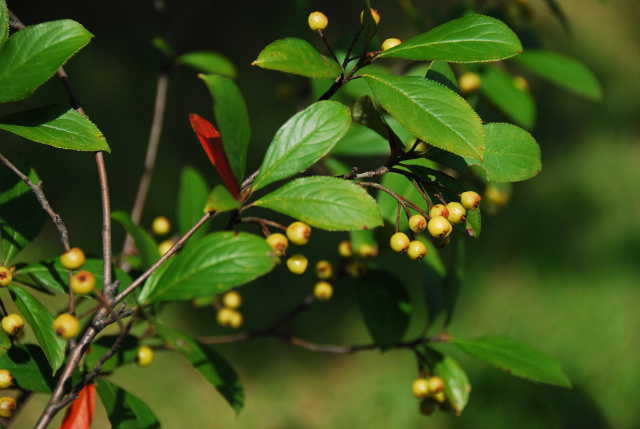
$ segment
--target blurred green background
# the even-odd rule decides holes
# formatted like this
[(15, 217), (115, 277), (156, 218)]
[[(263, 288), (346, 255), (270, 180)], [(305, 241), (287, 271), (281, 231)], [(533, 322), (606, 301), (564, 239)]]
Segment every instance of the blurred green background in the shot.
[[(603, 86), (604, 98), (600, 104), (586, 101), (532, 77), (530, 82), (538, 107), (538, 122), (533, 132), (543, 151), (543, 171), (536, 179), (516, 184), (509, 204), (495, 217), (485, 216), (481, 240), (469, 241), (465, 283), (450, 332), (468, 337), (492, 334), (519, 338), (559, 360), (575, 386), (568, 390), (525, 382), (443, 347), (467, 369), (473, 389), (468, 407), (460, 417), (438, 412), (432, 417), (421, 416), (409, 386), (417, 374), (415, 358), (407, 351), (365, 352), (347, 357), (313, 353), (271, 339), (221, 346), (217, 349), (234, 364), (246, 388), (246, 407), (239, 417), (181, 356), (170, 352), (158, 354), (156, 364), (146, 370), (130, 365), (113, 374), (112, 380), (146, 401), (166, 427), (239, 428), (387, 428), (394, 427), (523, 428), (637, 428), (640, 412), (634, 397), (640, 385), (640, 291), (638, 287), (640, 243), (640, 200), (634, 193), (640, 181), (640, 81), (637, 70), (640, 63), (640, 4), (636, 1), (557, 0), (570, 22), (567, 33), (540, 0), (530, 0), (534, 25), (545, 46), (578, 58), (592, 69)], [(114, 209), (130, 210), (142, 167), (160, 55), (150, 47), (150, 40), (164, 31), (151, 2), (9, 2), (8, 6), (27, 24), (62, 18), (77, 19), (97, 37), (65, 67), (85, 110), (106, 136), (113, 152), (106, 157)], [(201, 49), (214, 50), (228, 56), (239, 67), (238, 85), (246, 98), (253, 127), (252, 154), (248, 170), (253, 172), (274, 132), (298, 107), (296, 100), (283, 97), (282, 88), (304, 96), (304, 80), (250, 67), (260, 50), (270, 42), (286, 36), (302, 37), (320, 46), (306, 26), (307, 13), (321, 9), (331, 20), (326, 35), (333, 43), (347, 38), (356, 28), (361, 1), (283, 1), (242, 3), (211, 1), (167, 2), (172, 31), (168, 38), (179, 53)], [(24, 155), (40, 173), (48, 199), (68, 224), (72, 244), (100, 254), (100, 210), (94, 158), (91, 154), (59, 151), (1, 134), (0, 151), (11, 160)], [(212, 118), (210, 97), (192, 69), (178, 69), (171, 73), (166, 123), (149, 201), (142, 221), (146, 225), (160, 213), (174, 219), (178, 178), (183, 165), (195, 166), (213, 182), (218, 179), (189, 127), (188, 112)], [(348, 344), (370, 342), (355, 303), (353, 284), (346, 280), (337, 285), (335, 299), (298, 318), (291, 331), (312, 341)], [(293, 278), (280, 266), (268, 278), (246, 286), (244, 311), (247, 329), (263, 326), (296, 304), (312, 289), (312, 275)], [(161, 319), (193, 334), (220, 334), (212, 309), (193, 310), (189, 303), (166, 307)], [(380, 0), (371, 5), (381, 11), (380, 36), (407, 39), (418, 33), (405, 19), (398, 1)], [(36, 105), (67, 102), (61, 85), (54, 78), (27, 101), (0, 106), (0, 115)], [(23, 258), (49, 257), (61, 251), (55, 229), (49, 224)], [(29, 400), (14, 427), (32, 426), (47, 398), (37, 395)], [(441, 2), (415, 0), (415, 5), (428, 14), (443, 12)], [(319, 244), (309, 258), (338, 259)], [(315, 240), (333, 246), (347, 235), (334, 233)], [(114, 248), (120, 248), (124, 235), (116, 226)], [(102, 409), (95, 427), (107, 426)], [(411, 327), (419, 326), (422, 315), (418, 315)]]

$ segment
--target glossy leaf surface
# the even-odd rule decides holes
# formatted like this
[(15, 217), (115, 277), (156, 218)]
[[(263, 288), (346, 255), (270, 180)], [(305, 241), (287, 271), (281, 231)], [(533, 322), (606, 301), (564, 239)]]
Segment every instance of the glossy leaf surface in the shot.
[(51, 368), (41, 348), (32, 344), (14, 344), (9, 351), (0, 357), (0, 367), (9, 370), (14, 378), (14, 383), (21, 388), (27, 390), (35, 392), (50, 394), (55, 386), (56, 380), (53, 378)]
[(96, 380), (96, 389), (98, 394), (105, 409), (110, 423), (113, 428), (124, 429), (160, 429), (160, 424), (151, 409), (137, 397), (118, 386), (102, 378), (98, 377)]
[(239, 203), (229, 192), (226, 187), (220, 185), (216, 185), (208, 196), (206, 204), (204, 208), (204, 212), (220, 211), (221, 212), (234, 210), (240, 207)]
[[(205, 205), (209, 194), (210, 188), (206, 180), (199, 171), (191, 167), (185, 167), (182, 171), (180, 179), (180, 185), (178, 195), (177, 218), (178, 228), (178, 232), (182, 235), (186, 234), (197, 221), (202, 218)], [(190, 241), (194, 241), (203, 236), (210, 230), (210, 223), (206, 223), (191, 237)]]
[(195, 51), (181, 55), (175, 59), (176, 64), (188, 66), (204, 73), (216, 73), (231, 78), (235, 78), (237, 74), (234, 64), (226, 57), (216, 52), (208, 51)]
[(516, 87), (511, 76), (505, 72), (495, 67), (489, 67), (482, 76), (482, 82), (480, 90), (493, 104), (509, 118), (524, 128), (531, 129), (535, 123), (536, 115), (536, 109), (534, 101), (529, 93)]
[(447, 62), (441, 61), (432, 61), (426, 74), (425, 78), (432, 80), (441, 84), (456, 92), (458, 91), (457, 79), (453, 71)]

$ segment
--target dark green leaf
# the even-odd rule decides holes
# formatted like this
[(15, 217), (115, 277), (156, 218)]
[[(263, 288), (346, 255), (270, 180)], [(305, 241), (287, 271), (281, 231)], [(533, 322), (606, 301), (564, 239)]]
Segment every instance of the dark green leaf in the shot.
[(245, 232), (216, 232), (198, 240), (180, 252), (158, 280), (152, 284), (148, 282), (141, 292), (140, 301), (146, 303), (175, 300), (188, 300), (221, 293), (233, 287), (243, 285), (273, 269), (275, 262), (272, 250), (263, 238)]
[(435, 248), (430, 240), (426, 242), (427, 250), (426, 256), (422, 260), (421, 267), (425, 279), (423, 283), (424, 284), (429, 324), (433, 323), (439, 315), (445, 312), (445, 317), (447, 317), (446, 308), (447, 310), (447, 299), (445, 295), (445, 286), (446, 268), (442, 260), (442, 254), (439, 250)]
[(447, 62), (441, 61), (432, 61), (426, 74), (425, 78), (432, 80), (441, 84), (447, 87), (453, 91), (458, 93), (458, 88), (457, 81), (456, 77), (453, 71)]
[(244, 178), (246, 167), (248, 146), (251, 138), (251, 130), (247, 108), (241, 93), (234, 82), (220, 75), (198, 75), (207, 86), (214, 101), (214, 112), (216, 120), (223, 143), (225, 154), (237, 182), (241, 183)]
[(93, 35), (78, 23), (70, 20), (58, 20), (30, 26), (13, 34), (1, 47), (0, 52), (0, 102), (16, 101), (27, 97), (37, 88), (47, 80), (73, 55), (90, 41)]
[(497, 19), (481, 15), (469, 15), (446, 23), (379, 54), (377, 58), (388, 57), (396, 57), (417, 60), (438, 60), (450, 62), (470, 62), (493, 61), (509, 58), (522, 52), (522, 46), (518, 38), (509, 27)]
[(44, 306), (26, 290), (14, 285), (10, 285), (9, 289), (16, 306), (33, 331), (45, 355), (51, 366), (52, 372), (54, 375), (64, 362), (65, 356), (66, 341), (62, 338), (56, 335), (52, 327), (54, 318)]
[[(30, 189), (14, 172), (2, 165), (0, 169), (0, 236), (2, 246), (0, 250), (2, 254), (1, 265), (10, 266), (10, 261), (40, 232), (45, 220), (45, 213)], [(20, 162), (15, 164), (32, 182), (37, 184), (39, 180), (36, 171)]]
[(569, 27), (568, 22), (565, 15), (556, 0), (545, 0), (549, 8), (567, 31), (569, 30)]
[(460, 156), (444, 150), (437, 148), (432, 148), (426, 153), (425, 157), (440, 164), (451, 168), (461, 173), (465, 173), (468, 166), (464, 158)]
[(151, 409), (143, 402), (135, 396), (116, 385), (102, 378), (98, 377), (96, 380), (96, 390), (106, 411), (111, 427), (121, 429), (153, 429), (160, 428), (160, 424)]
[(508, 117), (515, 122), (528, 129), (532, 128), (535, 122), (536, 112), (534, 101), (530, 94), (517, 88), (509, 74), (495, 67), (489, 67), (482, 76), (482, 80), (480, 91), (501, 111)]
[(450, 343), (456, 346), (466, 353), (473, 357), (494, 365), (512, 375), (532, 381), (555, 385), (563, 387), (571, 387), (571, 382), (564, 373), (558, 362), (526, 344), (513, 339), (495, 336), (489, 336), (476, 339), (466, 339), (458, 337), (451, 338)]
[(364, 31), (364, 35), (365, 43), (367, 44), (370, 42), (377, 32), (377, 25), (372, 15), (370, 1), (368, 0), (364, 0), (365, 7), (362, 13), (362, 26)]
[(314, 227), (331, 231), (344, 230), (371, 229), (383, 224), (379, 209), (373, 198), (363, 189), (357, 185), (348, 181), (330, 177), (316, 176), (296, 179), (256, 201), (253, 205), (267, 208), (287, 215), (305, 222)]
[(471, 390), (471, 385), (465, 372), (454, 359), (449, 356), (444, 355), (431, 348), (425, 347), (424, 349), (427, 360), (435, 375), (439, 376), (444, 380), (446, 397), (457, 415), (460, 415), (467, 404)]
[(24, 390), (42, 393), (51, 394), (56, 382), (51, 373), (51, 368), (41, 348), (32, 344), (14, 344), (8, 351), (0, 357), (0, 368), (9, 370), (14, 378), (14, 383)]
[(487, 140), (484, 160), (480, 162), (470, 158), (466, 158), (466, 162), (470, 165), (478, 165), (486, 171), (487, 181), (498, 182), (513, 182), (525, 180), (536, 176), (542, 169), (540, 148), (534, 138), (526, 131), (512, 124), (500, 123), (491, 123), (485, 125)]
[(467, 233), (471, 236), (475, 238), (479, 238), (481, 231), (481, 213), (479, 209), (475, 209), (477, 210), (467, 211), (466, 218), (466, 227)]
[[(125, 337), (121, 344), (121, 346), (117, 353), (106, 361), (102, 366), (102, 372), (110, 372), (123, 365), (132, 362), (136, 359), (139, 343), (138, 338), (129, 335)], [(101, 357), (111, 348), (118, 338), (118, 335), (106, 335), (99, 338), (93, 342), (85, 355), (85, 364), (90, 371)]]
[(602, 90), (600, 85), (596, 78), (589, 69), (576, 59), (553, 52), (542, 50), (527, 50), (525, 53), (515, 59), (543, 78), (559, 86), (576, 94), (592, 100), (598, 100), (602, 99)]
[(370, 334), (374, 340), (375, 344), (384, 350), (389, 348), (400, 342), (408, 326), (412, 308), (409, 296), (402, 282), (383, 271), (370, 272), (363, 277), (358, 279), (358, 299), (359, 307)]
[(339, 139), (348, 131), (351, 120), (349, 109), (341, 103), (327, 100), (314, 103), (288, 120), (277, 132), (266, 153), (258, 174), (253, 184), (253, 192), (269, 184), (296, 174), (312, 165), (329, 152)]
[(154, 38), (153, 38), (151, 43), (153, 47), (157, 49), (169, 58), (175, 57), (175, 53), (173, 49), (165, 39), (161, 37), (156, 37)]
[(452, 247), (450, 257), (447, 264), (447, 272), (444, 281), (443, 289), (445, 301), (446, 318), (444, 323), (446, 327), (451, 322), (456, 303), (463, 283), (465, 262), (466, 257), (465, 250), (465, 244), (464, 240), (454, 240), (456, 241), (448, 246)]
[(235, 78), (237, 74), (234, 64), (226, 57), (218, 53), (210, 51), (196, 51), (181, 55), (176, 58), (176, 64), (189, 66), (201, 72), (208, 73), (216, 73), (231, 78)]
[(204, 212), (220, 211), (221, 212), (234, 210), (240, 207), (239, 203), (230, 193), (225, 186), (220, 185), (216, 185), (209, 195), (204, 210)]
[(155, 323), (154, 325), (162, 337), (174, 348), (183, 354), (195, 368), (209, 383), (213, 385), (235, 411), (239, 413), (242, 409), (244, 405), (244, 391), (237, 374), (227, 361), (210, 347), (200, 344), (193, 339), (179, 332), (170, 329), (162, 325)]
[(0, 330), (0, 357), (7, 353), (7, 352), (12, 346), (12, 344), (11, 340), (8, 335), (4, 330)]
[[(191, 167), (185, 167), (182, 172), (180, 180), (180, 185), (178, 197), (177, 218), (179, 233), (182, 235), (186, 234), (203, 216), (210, 188), (205, 178), (195, 169)], [(210, 229), (210, 223), (207, 223), (194, 233), (190, 240), (193, 241), (205, 235)]]
[(386, 138), (384, 138), (371, 129), (357, 123), (353, 122), (344, 137), (340, 139), (330, 152), (331, 156), (349, 156), (353, 157), (368, 156), (388, 156), (390, 151), (389, 144)]
[(85, 116), (78, 111), (61, 106), (52, 105), (21, 112), (0, 118), (0, 128), (30, 140), (62, 149), (67, 149), (81, 151), (111, 151), (101, 131)]
[(365, 126), (379, 134), (383, 139), (388, 139), (388, 126), (380, 113), (375, 107), (370, 96), (364, 95), (356, 99), (352, 109), (352, 115), (353, 121), (361, 125)]
[(339, 76), (342, 72), (340, 65), (335, 61), (320, 54), (316, 50), (312, 45), (303, 40), (295, 38), (286, 38), (274, 42), (270, 44), (261, 51), (258, 57), (252, 64), (267, 69), (291, 73), (313, 78), (324, 78), (333, 79)]
[(111, 217), (122, 225), (132, 237), (135, 243), (137, 251), (140, 256), (143, 270), (146, 270), (157, 261), (160, 257), (158, 246), (148, 232), (139, 226), (134, 224), (128, 214), (123, 211), (119, 211), (115, 212), (112, 212)]
[(434, 146), (447, 150), (456, 154), (482, 159), (485, 141), (484, 132), (480, 118), (467, 102), (460, 96), (444, 86), (428, 79), (412, 76), (405, 76), (362, 74), (370, 86), (378, 102), (405, 128), (417, 137)]
[(5, 0), (0, 0), (0, 50), (7, 39), (9, 34), (9, 20), (8, 9)]

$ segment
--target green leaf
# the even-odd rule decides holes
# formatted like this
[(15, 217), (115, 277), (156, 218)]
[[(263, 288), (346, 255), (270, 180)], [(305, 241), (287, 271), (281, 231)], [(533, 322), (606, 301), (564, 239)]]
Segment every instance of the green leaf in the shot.
[(461, 173), (466, 173), (468, 166), (464, 158), (460, 156), (444, 150), (437, 148), (431, 148), (425, 155), (426, 158), (436, 162), (440, 164), (451, 168)]
[(0, 368), (9, 370), (14, 378), (14, 383), (24, 390), (42, 393), (51, 394), (56, 384), (56, 381), (51, 374), (51, 368), (41, 348), (32, 344), (14, 344), (8, 351), (0, 357)]
[(480, 162), (474, 159), (466, 158), (468, 164), (481, 166), (486, 172), (488, 181), (497, 182), (513, 182), (525, 180), (536, 176), (542, 169), (540, 148), (534, 138), (526, 131), (512, 124), (500, 123), (490, 123), (485, 125), (487, 140), (484, 160)]
[(244, 285), (254, 279), (271, 271), (276, 266), (272, 250), (265, 240), (257, 235), (241, 232), (216, 232), (198, 240), (187, 247), (178, 255), (152, 288), (147, 283), (140, 294), (140, 301), (146, 303), (176, 300), (191, 300), (199, 297), (215, 295), (236, 286)]
[(234, 78), (238, 75), (236, 69), (233, 63), (225, 56), (215, 52), (209, 51), (194, 51), (179, 56), (175, 59), (176, 65), (185, 65), (193, 68), (201, 72), (208, 73), (216, 73), (230, 78)]
[(412, 307), (409, 296), (403, 284), (392, 276), (382, 271), (370, 272), (363, 277), (358, 279), (358, 299), (359, 307), (370, 334), (374, 340), (375, 344), (384, 350), (389, 348), (400, 342), (408, 326)]
[(444, 288), (445, 286), (446, 268), (442, 258), (442, 254), (432, 243), (429, 239), (425, 244), (427, 247), (427, 254), (422, 260), (420, 265), (425, 279), (423, 283), (425, 290), (425, 295), (428, 313), (428, 318), (429, 324), (433, 323), (439, 315), (445, 312), (445, 317), (447, 317), (446, 308), (447, 310), (447, 299)]
[(58, 20), (30, 26), (15, 33), (2, 46), (0, 50), (0, 102), (6, 102), (20, 100), (26, 98), (37, 88), (46, 81), (72, 56), (89, 42), (93, 35), (78, 23), (70, 20)]
[(44, 306), (26, 290), (14, 285), (9, 285), (9, 289), (14, 303), (33, 331), (50, 365), (54, 375), (64, 362), (65, 356), (66, 341), (62, 338), (56, 335), (52, 327), (54, 318)]
[(592, 100), (602, 100), (602, 90), (600, 85), (596, 78), (586, 66), (574, 58), (562, 55), (554, 52), (542, 50), (529, 50), (514, 59), (522, 64), (541, 77), (567, 90), (576, 94)]
[(12, 344), (11, 340), (8, 335), (4, 330), (0, 330), (0, 357), (7, 353), (7, 352), (12, 346)]
[(444, 86), (430, 80), (413, 76), (400, 76), (376, 74), (363, 74), (378, 101), (386, 111), (390, 113), (401, 125), (417, 137), (428, 143), (454, 153), (482, 160), (485, 141), (484, 132), (480, 118), (467, 102), (460, 96)]
[(121, 429), (153, 429), (160, 428), (160, 424), (151, 409), (137, 397), (118, 386), (100, 377), (96, 378), (96, 390), (106, 411), (111, 427)]
[(364, 189), (353, 183), (341, 179), (319, 176), (296, 179), (256, 201), (252, 205), (268, 208), (300, 220), (314, 227), (332, 231), (344, 230), (371, 229), (383, 224), (379, 209), (373, 198)]
[(494, 18), (481, 15), (469, 15), (446, 23), (379, 54), (376, 58), (395, 57), (417, 60), (438, 60), (450, 62), (471, 62), (494, 61), (511, 57), (522, 52), (522, 46), (518, 38), (512, 30), (502, 22)]
[[(384, 174), (382, 180), (382, 185), (396, 193), (412, 201), (421, 201), (422, 197), (413, 185), (403, 176), (399, 174)], [(379, 190), (376, 197), (383, 217), (388, 223), (395, 225), (397, 213), (398, 205), (397, 201), (387, 193)], [(400, 230), (404, 230), (408, 229), (407, 217), (402, 212), (400, 220)]]
[(9, 20), (8, 9), (5, 0), (0, 0), (0, 49), (7, 39), (9, 34)]
[[(182, 171), (178, 197), (177, 218), (178, 228), (181, 235), (185, 234), (202, 218), (207, 200), (210, 188), (206, 180), (199, 171), (191, 167), (185, 167)], [(190, 240), (193, 241), (207, 234), (210, 229), (210, 223), (207, 223), (194, 233)]]
[(457, 81), (456, 77), (452, 69), (447, 62), (439, 61), (433, 61), (430, 65), (425, 77), (429, 79), (439, 83), (447, 87), (453, 91), (458, 93), (458, 88)]
[(365, 44), (368, 44), (370, 42), (377, 32), (377, 25), (372, 15), (370, 1), (368, 0), (364, 0), (365, 6), (362, 15), (362, 26), (364, 33)]
[(0, 128), (30, 140), (62, 149), (67, 149), (81, 151), (111, 151), (104, 136), (98, 128), (85, 116), (78, 111), (61, 106), (52, 105), (21, 112), (0, 118)]
[(452, 319), (456, 303), (464, 280), (465, 264), (466, 255), (465, 252), (465, 242), (462, 240), (457, 240), (452, 245), (452, 251), (447, 264), (447, 272), (444, 280), (443, 291), (445, 302), (446, 317), (444, 322), (445, 326), (449, 325)]
[(279, 129), (267, 150), (258, 174), (253, 184), (253, 192), (271, 183), (291, 176), (304, 170), (312, 165), (329, 152), (339, 139), (345, 135), (349, 128), (351, 120), (349, 109), (344, 104), (328, 100), (315, 103), (292, 117)]
[[(40, 231), (44, 223), (46, 215), (29, 187), (12, 171), (2, 165), (0, 169), (0, 231), (1, 245), (0, 252), (2, 256), (1, 261), (2, 266), (10, 266), (10, 262)], [(21, 162), (16, 162), (15, 166), (21, 170), (33, 183), (37, 184), (39, 179), (35, 171)]]
[(247, 108), (244, 100), (240, 91), (234, 82), (220, 75), (199, 75), (199, 77), (207, 86), (214, 101), (214, 113), (223, 143), (225, 154), (236, 180), (241, 183), (244, 178), (246, 167), (248, 146), (251, 138), (251, 130)]
[(376, 156), (380, 157), (389, 155), (390, 150), (388, 141), (373, 130), (356, 122), (353, 122), (344, 137), (340, 139), (332, 149), (330, 153), (333, 156), (348, 156), (353, 157), (372, 156)]
[(237, 374), (227, 361), (210, 347), (200, 344), (188, 336), (159, 324), (154, 322), (154, 325), (162, 337), (175, 349), (182, 353), (202, 376), (212, 385), (213, 385), (235, 411), (239, 413), (242, 409), (244, 405), (244, 391)]
[(209, 195), (204, 210), (204, 212), (220, 211), (221, 212), (234, 210), (240, 207), (239, 203), (231, 194), (225, 186), (220, 185), (216, 185)]
[(476, 339), (468, 339), (457, 337), (452, 338), (449, 342), (473, 357), (494, 365), (512, 375), (532, 381), (565, 387), (571, 387), (571, 382), (564, 373), (558, 362), (526, 344), (513, 339), (495, 336), (489, 336)]
[(119, 222), (132, 237), (135, 243), (137, 251), (140, 256), (143, 270), (149, 269), (160, 257), (158, 246), (148, 232), (141, 227), (134, 224), (129, 215), (123, 211), (111, 212), (111, 218)]
[(169, 44), (164, 38), (158, 36), (153, 38), (151, 42), (152, 46), (157, 49), (167, 57), (171, 58), (175, 56), (175, 53), (173, 49)]
[(471, 389), (471, 385), (465, 372), (454, 359), (431, 348), (424, 347), (425, 355), (430, 366), (433, 370), (434, 374), (442, 378), (445, 384), (445, 390), (446, 396), (457, 416), (460, 415), (468, 402)]
[(386, 140), (388, 137), (388, 125), (378, 110), (376, 109), (370, 96), (364, 94), (355, 100), (352, 110), (352, 117), (354, 122), (367, 127), (378, 134)]
[(534, 101), (530, 94), (517, 88), (509, 74), (495, 67), (488, 67), (482, 77), (482, 82), (480, 90), (493, 104), (509, 118), (525, 128), (531, 129), (535, 122), (536, 110)]
[[(110, 372), (123, 365), (132, 362), (136, 359), (139, 342), (137, 337), (127, 335), (121, 343), (120, 349), (102, 365), (102, 372)], [(100, 337), (92, 343), (85, 355), (85, 365), (90, 371), (102, 356), (110, 349), (119, 337), (118, 335), (108, 335)]]
[(285, 72), (313, 78), (321, 78), (334, 79), (341, 75), (342, 70), (339, 64), (333, 60), (318, 53), (314, 47), (306, 41), (295, 38), (286, 38), (274, 42), (270, 44), (261, 51), (258, 57), (252, 64), (267, 69)]
[(481, 211), (478, 209), (475, 210), (467, 211), (466, 218), (466, 229), (468, 234), (476, 239), (479, 238), (481, 231)]

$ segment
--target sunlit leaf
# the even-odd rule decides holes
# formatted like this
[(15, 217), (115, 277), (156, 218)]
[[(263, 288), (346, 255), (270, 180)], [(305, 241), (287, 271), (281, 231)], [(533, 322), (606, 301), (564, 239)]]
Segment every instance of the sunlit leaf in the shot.
[(229, 192), (226, 187), (220, 185), (216, 185), (209, 195), (206, 204), (204, 208), (204, 212), (220, 211), (222, 212), (227, 211), (234, 210), (240, 207), (239, 203)]
[[(177, 214), (178, 232), (182, 235), (186, 234), (202, 217), (204, 208), (209, 194), (210, 188), (206, 180), (199, 171), (191, 167), (185, 167), (181, 173), (177, 207)], [(206, 223), (199, 229), (195, 232), (189, 241), (193, 241), (203, 236), (210, 230), (210, 223)]]
[(121, 429), (160, 429), (160, 424), (151, 409), (143, 402), (138, 398), (120, 387), (102, 378), (98, 377), (96, 380), (96, 386), (97, 392), (106, 411), (111, 427)]
[(442, 378), (445, 383), (445, 391), (447, 399), (458, 416), (461, 413), (467, 404), (471, 390), (471, 385), (465, 372), (454, 359), (431, 348), (424, 347), (425, 355), (429, 364), (433, 369), (434, 374)]
[(225, 56), (215, 52), (209, 51), (194, 51), (178, 56), (175, 60), (176, 64), (189, 66), (201, 72), (208, 73), (216, 73), (231, 78), (235, 78), (237, 74), (234, 64)]
[(536, 107), (532, 96), (527, 92), (520, 89), (515, 85), (511, 76), (505, 72), (495, 67), (488, 67), (482, 76), (482, 83), (479, 90), (502, 112), (509, 118), (524, 128), (531, 129), (535, 123), (536, 113)]
[(252, 64), (263, 68), (291, 73), (313, 78), (328, 78), (332, 79), (338, 77), (342, 72), (340, 65), (335, 61), (320, 54), (316, 50), (312, 45), (303, 40), (295, 38), (286, 38), (274, 42), (270, 44), (261, 51), (258, 57)]

